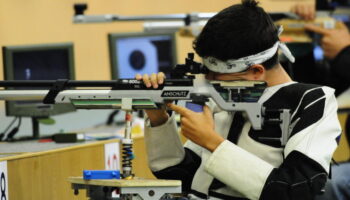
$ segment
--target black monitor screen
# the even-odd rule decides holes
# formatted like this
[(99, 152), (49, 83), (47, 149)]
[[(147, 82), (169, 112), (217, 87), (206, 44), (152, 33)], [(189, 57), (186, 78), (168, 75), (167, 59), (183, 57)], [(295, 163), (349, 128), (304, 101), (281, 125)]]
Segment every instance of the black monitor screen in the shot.
[[(69, 79), (74, 79), (74, 67), (73, 48), (73, 44), (69, 43), (61, 43), (59, 44), (29, 45), (23, 46), (7, 46), (3, 47), (3, 55), (5, 76), (5, 80), (46, 80)], [(71, 105), (64, 105), (60, 104), (50, 105), (37, 101), (6, 101), (6, 114), (9, 116), (48, 117), (47, 116), (73, 111), (76, 109)], [(24, 88), (16, 87), (16, 89), (45, 89), (36, 87), (34, 88), (26, 87)]]
[(173, 33), (169, 34), (160, 34), (138, 33), (129, 33), (127, 34), (110, 34), (109, 37), (112, 68), (112, 79), (134, 78), (135, 74), (139, 73), (142, 74), (149, 74), (161, 71), (168, 75), (176, 62), (176, 56), (175, 37)]
[(45, 80), (66, 79), (70, 79), (70, 68), (69, 55), (67, 50), (61, 49), (55, 50), (41, 50), (25, 52), (17, 52), (13, 53), (13, 70), (14, 80)]

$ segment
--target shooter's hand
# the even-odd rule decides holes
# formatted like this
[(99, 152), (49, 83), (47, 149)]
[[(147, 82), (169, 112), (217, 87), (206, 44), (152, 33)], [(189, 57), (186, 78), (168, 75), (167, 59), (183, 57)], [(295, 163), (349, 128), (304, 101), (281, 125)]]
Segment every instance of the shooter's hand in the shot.
[[(146, 74), (140, 75), (142, 74), (136, 74), (135, 78), (138, 80), (143, 80), (144, 83), (146, 87), (151, 88), (149, 87), (158, 88), (159, 84), (163, 84), (166, 77), (164, 73), (160, 72), (156, 74), (154, 73), (150, 75)], [(168, 120), (169, 116), (166, 111), (164, 107), (163, 109), (146, 109), (145, 111), (147, 114), (150, 120), (151, 126), (158, 126), (163, 124)]]
[(212, 152), (225, 140), (220, 135), (215, 132), (214, 127), (215, 129), (214, 120), (212, 114), (208, 106), (205, 105), (203, 108), (203, 112), (195, 112), (186, 108), (169, 103), (167, 106), (174, 111), (181, 115), (181, 131), (184, 136), (192, 141), (197, 144), (207, 149)]
[(315, 17), (315, 5), (302, 3), (298, 3), (300, 4), (296, 4), (291, 8), (291, 12), (295, 13), (296, 14), (302, 18), (302, 19), (307, 20), (313, 20)]
[(146, 74), (140, 75), (142, 74), (136, 74), (135, 78), (138, 80), (143, 80), (144, 83), (147, 88), (153, 87), (154, 88), (158, 88), (159, 84), (163, 84), (166, 77), (164, 73), (162, 72), (158, 72), (160, 73), (153, 73), (150, 75)]
[(306, 24), (305, 29), (313, 32), (318, 33), (323, 35), (321, 42), (321, 46), (324, 52), (325, 57), (326, 57), (330, 59), (334, 59), (341, 51), (341, 50), (350, 45), (350, 34), (346, 26), (346, 25), (341, 22), (337, 22), (337, 27), (339, 28), (333, 29), (327, 29), (313, 25), (307, 25)]

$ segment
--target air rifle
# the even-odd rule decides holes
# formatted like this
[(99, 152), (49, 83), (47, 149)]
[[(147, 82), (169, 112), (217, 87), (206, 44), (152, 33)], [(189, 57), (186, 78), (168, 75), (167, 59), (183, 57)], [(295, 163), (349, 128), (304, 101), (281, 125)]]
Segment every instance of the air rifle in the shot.
[[(210, 81), (205, 79), (203, 74), (207, 73), (208, 69), (200, 63), (193, 61), (194, 54), (189, 54), (186, 60), (185, 64), (179, 64), (172, 70), (170, 79), (166, 79), (163, 84), (156, 88), (147, 88), (142, 81), (131, 79), (123, 79), (107, 81), (93, 81), (61, 80), (16, 80), (0, 81), (0, 87), (9, 87), (14, 88), (19, 87), (22, 89), (12, 89), (0, 90), (0, 100), (39, 100), (46, 104), (72, 104), (78, 109), (120, 109), (124, 110), (153, 109), (158, 108), (166, 101), (183, 100), (203, 104), (211, 98), (221, 109), (230, 112), (241, 111), (246, 112), (253, 129), (258, 130), (262, 129), (264, 123), (276, 123), (280, 125), (283, 134), (280, 139), (282, 145), (285, 145), (289, 136), (289, 127), (290, 115), (289, 110), (280, 110), (270, 111), (266, 110), (258, 100), (266, 88), (266, 83), (261, 81)], [(279, 113), (278, 118), (268, 118), (271, 112)], [(101, 89), (88, 89), (92, 87)], [(76, 87), (80, 89), (73, 89)]]

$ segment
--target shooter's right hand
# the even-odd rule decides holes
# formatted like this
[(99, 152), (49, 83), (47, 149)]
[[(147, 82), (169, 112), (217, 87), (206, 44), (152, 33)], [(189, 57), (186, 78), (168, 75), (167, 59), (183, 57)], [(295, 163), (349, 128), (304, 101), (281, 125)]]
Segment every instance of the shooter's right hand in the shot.
[[(163, 72), (159, 72), (158, 74), (154, 73), (150, 75), (146, 74), (140, 75), (142, 74), (136, 74), (135, 78), (138, 80), (143, 80), (144, 83), (147, 88), (153, 87), (154, 88), (158, 88), (159, 85), (164, 83), (164, 81), (166, 77), (164, 73)], [(160, 109), (146, 109), (145, 111), (149, 118), (152, 127), (158, 126), (163, 124), (168, 120), (169, 116), (166, 111), (165, 107), (164, 107)]]

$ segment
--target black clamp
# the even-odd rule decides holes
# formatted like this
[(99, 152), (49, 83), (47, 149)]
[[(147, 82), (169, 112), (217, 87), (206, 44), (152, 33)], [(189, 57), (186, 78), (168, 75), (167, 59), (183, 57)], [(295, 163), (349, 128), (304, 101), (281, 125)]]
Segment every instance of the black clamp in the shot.
[(279, 140), (281, 144), (281, 146), (285, 146), (289, 140), (292, 129), (291, 124), (290, 126), (291, 120), (291, 114), (289, 109), (270, 109), (268, 110), (264, 110), (264, 124), (274, 125), (278, 125), (280, 127), (281, 131), (281, 137), (279, 138), (275, 138), (273, 137), (269, 138), (263, 137), (259, 137), (260, 139), (269, 140)]
[(190, 26), (191, 24), (191, 23), (195, 22), (199, 22), (200, 20), (200, 16), (199, 18), (198, 13), (190, 13), (185, 15), (187, 16), (184, 18), (185, 27), (186, 26)]
[(280, 114), (282, 113), (282, 110), (278, 109), (269, 109), (267, 110), (266, 108), (264, 115), (264, 123), (272, 125), (278, 125), (283, 122), (282, 121), (280, 118)]
[(84, 11), (87, 10), (88, 6), (86, 3), (77, 3), (79, 4), (74, 4), (75, 17), (77, 15), (84, 15)]
[(206, 101), (207, 102), (209, 101), (208, 97), (201, 95), (194, 94), (190, 94), (190, 98), (192, 99), (192, 102), (200, 105), (204, 105)]
[(53, 85), (50, 89), (49, 91), (43, 100), (43, 103), (46, 104), (55, 104), (55, 99), (59, 93), (60, 92), (65, 89), (69, 80), (67, 79), (58, 79)]
[(192, 20), (191, 14), (187, 14), (185, 18), (184, 17), (184, 22), (186, 26), (189, 26), (191, 24)]

